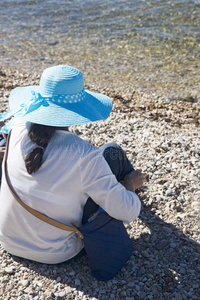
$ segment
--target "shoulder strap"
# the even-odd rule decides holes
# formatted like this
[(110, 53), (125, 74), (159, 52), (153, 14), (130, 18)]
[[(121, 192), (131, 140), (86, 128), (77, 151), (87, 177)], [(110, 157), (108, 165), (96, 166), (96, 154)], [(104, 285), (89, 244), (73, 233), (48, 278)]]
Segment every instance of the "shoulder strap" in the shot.
[[(81, 239), (83, 239), (83, 235), (81, 233), (78, 229), (67, 225), (53, 219), (35, 210), (23, 202), (18, 196), (13, 188), (9, 183), (7, 171), (7, 160), (9, 144), (10, 135), (11, 131), (10, 130), (7, 140), (7, 144), (4, 162), (4, 168), (5, 178), (10, 191), (14, 198), (30, 213), (41, 220), (53, 226), (66, 231), (72, 231), (76, 233)], [(72, 225), (75, 225), (73, 226), (78, 227), (77, 224), (73, 223)]]

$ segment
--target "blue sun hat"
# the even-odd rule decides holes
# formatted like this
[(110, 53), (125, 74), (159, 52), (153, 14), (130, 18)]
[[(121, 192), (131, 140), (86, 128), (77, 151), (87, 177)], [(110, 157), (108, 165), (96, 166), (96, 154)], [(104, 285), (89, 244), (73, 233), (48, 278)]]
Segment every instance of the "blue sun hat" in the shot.
[(18, 87), (12, 90), (9, 99), (10, 111), (0, 114), (0, 121), (4, 121), (10, 119), (1, 129), (0, 131), (6, 133), (15, 126), (18, 121), (23, 120), (43, 125), (60, 127), (64, 127), (83, 124), (105, 119), (108, 117), (112, 109), (112, 101), (108, 96), (101, 94), (92, 92), (85, 90), (82, 72), (77, 69), (67, 65), (58, 65), (45, 69), (41, 77), (39, 86), (34, 86)]

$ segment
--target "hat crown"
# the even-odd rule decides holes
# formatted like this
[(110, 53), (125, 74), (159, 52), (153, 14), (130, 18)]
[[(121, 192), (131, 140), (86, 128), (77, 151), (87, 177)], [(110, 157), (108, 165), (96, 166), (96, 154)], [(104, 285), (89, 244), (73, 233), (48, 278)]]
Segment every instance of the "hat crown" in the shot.
[(82, 72), (77, 69), (70, 66), (64, 65), (60, 65), (56, 66), (45, 69), (41, 77), (40, 82), (39, 91), (41, 95), (51, 97), (55, 95), (71, 95), (76, 94), (80, 92), (84, 89), (84, 82)]

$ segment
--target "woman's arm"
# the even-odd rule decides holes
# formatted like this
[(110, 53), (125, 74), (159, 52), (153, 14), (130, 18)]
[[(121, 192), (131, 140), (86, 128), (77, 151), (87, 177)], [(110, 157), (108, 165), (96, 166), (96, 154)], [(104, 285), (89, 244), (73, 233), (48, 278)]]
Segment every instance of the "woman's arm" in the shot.
[(130, 222), (134, 220), (140, 214), (141, 203), (137, 195), (132, 191), (134, 190), (142, 185), (146, 175), (139, 170), (131, 172), (125, 179), (126, 187), (122, 186), (116, 179), (115, 175), (111, 171), (111, 170), (103, 156), (101, 152), (97, 150), (98, 151), (89, 151), (89, 153), (80, 160), (81, 173), (82, 181), (82, 188), (83, 192), (93, 199), (93, 201), (101, 207), (110, 215), (115, 218), (126, 222)]

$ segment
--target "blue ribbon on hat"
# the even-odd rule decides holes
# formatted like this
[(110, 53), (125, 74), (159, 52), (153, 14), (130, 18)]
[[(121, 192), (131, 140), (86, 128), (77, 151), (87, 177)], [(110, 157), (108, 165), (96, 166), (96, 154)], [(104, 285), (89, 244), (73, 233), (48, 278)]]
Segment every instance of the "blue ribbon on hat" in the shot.
[(0, 132), (6, 133), (7, 134), (14, 126), (19, 120), (29, 113), (37, 109), (42, 105), (44, 106), (48, 106), (49, 105), (47, 101), (48, 100), (45, 100), (40, 93), (33, 91), (31, 91), (32, 95), (33, 95), (31, 99), (26, 103), (24, 103), (17, 107), (12, 110), (0, 114), (0, 121), (4, 121), (12, 117), (12, 119), (5, 124), (0, 130)]

